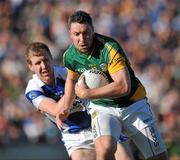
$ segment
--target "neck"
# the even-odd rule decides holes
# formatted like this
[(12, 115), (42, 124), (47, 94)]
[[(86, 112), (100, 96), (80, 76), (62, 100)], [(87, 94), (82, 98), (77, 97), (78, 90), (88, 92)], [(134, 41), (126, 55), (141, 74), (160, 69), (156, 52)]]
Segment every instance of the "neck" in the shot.
[(93, 38), (92, 46), (91, 47), (88, 53), (88, 58), (89, 60), (92, 56), (95, 48), (95, 39)]
[(91, 47), (88, 52), (88, 55), (91, 55), (94, 50), (94, 41)]
[(89, 52), (88, 57), (89, 60), (92, 56), (95, 48), (94, 44), (91, 50), (91, 52)]

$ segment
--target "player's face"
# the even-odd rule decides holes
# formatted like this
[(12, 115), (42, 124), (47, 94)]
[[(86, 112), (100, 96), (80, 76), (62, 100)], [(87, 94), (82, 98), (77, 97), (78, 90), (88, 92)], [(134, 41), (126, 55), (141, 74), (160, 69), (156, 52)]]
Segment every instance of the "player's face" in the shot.
[(92, 45), (93, 41), (94, 31), (93, 33), (93, 28), (88, 24), (72, 23), (70, 29), (70, 36), (72, 41), (77, 49), (82, 53), (88, 53)]
[(47, 55), (46, 56), (42, 55), (43, 56), (32, 56), (31, 58), (31, 62), (33, 63), (29, 64), (29, 69), (35, 73), (44, 83), (49, 84), (49, 85), (53, 83), (53, 63), (51, 58)]

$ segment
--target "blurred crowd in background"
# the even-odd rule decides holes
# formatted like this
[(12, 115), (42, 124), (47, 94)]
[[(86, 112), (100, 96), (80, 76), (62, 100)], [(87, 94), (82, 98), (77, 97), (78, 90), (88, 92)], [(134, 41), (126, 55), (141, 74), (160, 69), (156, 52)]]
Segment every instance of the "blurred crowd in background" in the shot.
[(67, 23), (68, 16), (75, 10), (84, 10), (90, 13), (93, 19), (95, 31), (104, 34), (114, 37), (119, 42), (126, 52), (137, 75), (145, 86), (149, 98), (149, 102), (158, 118), (158, 124), (166, 141), (170, 155), (180, 154), (178, 147), (180, 144), (180, 65), (180, 0), (0, 0), (0, 146), (21, 141), (31, 143), (38, 143), (42, 142), (49, 143), (58, 143), (59, 137), (59, 131), (51, 123), (38, 113), (32, 105), (25, 98), (24, 93), (27, 82), (31, 75), (28, 71), (24, 58), (25, 49), (30, 42), (35, 41), (40, 41), (45, 43), (50, 47), (56, 65), (63, 65), (62, 60), (63, 53), (71, 42), (69, 38)]

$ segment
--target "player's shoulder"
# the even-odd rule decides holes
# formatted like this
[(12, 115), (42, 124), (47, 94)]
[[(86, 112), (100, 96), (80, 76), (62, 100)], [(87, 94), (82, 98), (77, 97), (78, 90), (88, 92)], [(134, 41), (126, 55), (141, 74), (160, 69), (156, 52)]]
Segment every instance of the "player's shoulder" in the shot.
[(45, 85), (44, 84), (37, 76), (37, 75), (34, 74), (30, 80), (28, 81), (25, 92), (26, 93), (33, 90), (41, 90), (41, 86)]
[(116, 51), (117, 50), (121, 49), (122, 51), (122, 48), (118, 41), (115, 39), (111, 37), (103, 35), (97, 34), (97, 40), (104, 46), (103, 49), (111, 51), (112, 49)]
[(55, 78), (58, 78), (66, 80), (67, 74), (67, 69), (65, 67), (61, 66), (54, 66), (54, 72)]
[(56, 66), (58, 65), (54, 66), (54, 72), (57, 73), (62, 73), (67, 72), (65, 67), (63, 66)]

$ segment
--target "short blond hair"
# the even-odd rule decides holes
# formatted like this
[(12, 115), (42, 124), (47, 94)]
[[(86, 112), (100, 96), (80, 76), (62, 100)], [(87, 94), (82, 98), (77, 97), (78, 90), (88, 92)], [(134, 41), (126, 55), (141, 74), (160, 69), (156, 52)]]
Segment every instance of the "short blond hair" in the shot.
[(30, 58), (33, 56), (40, 56), (46, 54), (44, 55), (48, 55), (51, 59), (53, 59), (50, 51), (48, 46), (45, 44), (41, 42), (33, 42), (29, 44), (26, 50), (25, 55), (26, 62), (29, 64), (31, 64), (31, 62)]

